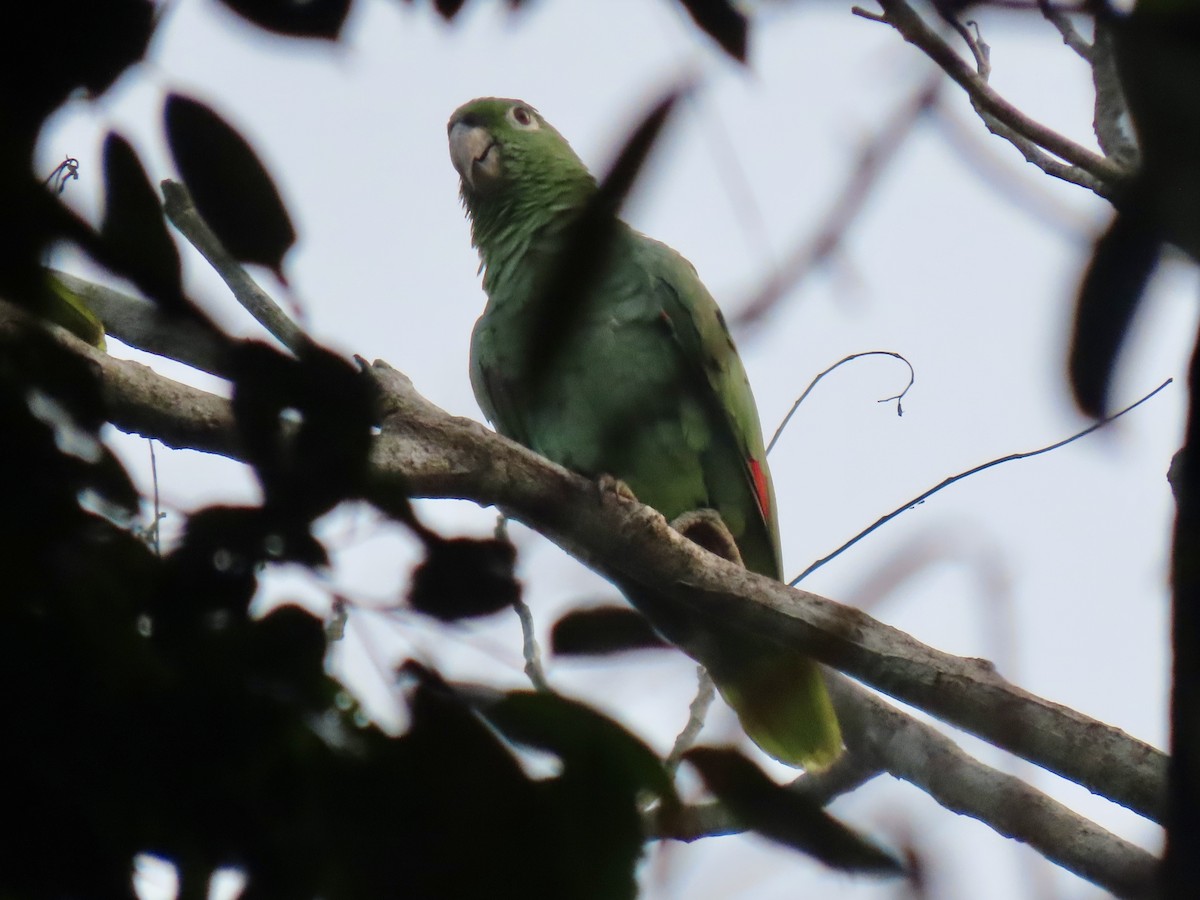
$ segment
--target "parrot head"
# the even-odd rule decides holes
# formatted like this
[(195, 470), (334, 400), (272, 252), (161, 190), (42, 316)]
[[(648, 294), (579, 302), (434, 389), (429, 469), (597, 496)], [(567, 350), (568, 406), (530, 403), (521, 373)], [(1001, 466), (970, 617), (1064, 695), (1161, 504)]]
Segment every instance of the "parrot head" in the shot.
[(499, 98), (479, 98), (464, 104), (453, 113), (447, 125), (451, 160), (461, 179), (461, 192), (464, 203), (472, 214), (490, 200), (532, 198), (559, 193), (554, 189), (574, 185), (587, 189), (594, 188), (594, 181), (568, 143), (532, 106), (520, 100)]

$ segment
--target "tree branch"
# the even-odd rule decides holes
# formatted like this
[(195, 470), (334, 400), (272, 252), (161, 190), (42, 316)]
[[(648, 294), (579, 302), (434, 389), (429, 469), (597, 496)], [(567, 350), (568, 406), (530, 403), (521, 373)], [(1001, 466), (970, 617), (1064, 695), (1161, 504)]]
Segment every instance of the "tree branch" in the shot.
[(1105, 830), (1015, 776), (986, 766), (965, 752), (948, 737), (889, 704), (842, 676), (827, 678), (848, 747), (897, 778), (910, 782), (949, 810), (978, 819), (1004, 836), (1026, 843), (1048, 859), (1120, 897), (1144, 897), (1151, 893), (1158, 863), (1153, 855)]
[[(1119, 897), (1144, 897), (1151, 892), (1157, 867), (1155, 856), (1107, 831), (1013, 775), (995, 769), (978, 761), (933, 727), (910, 716), (845, 677), (835, 675), (827, 679), (849, 751), (829, 771), (799, 777), (791, 787), (825, 804), (884, 772), (920, 788), (947, 809), (977, 819), (1004, 836), (1025, 843), (1055, 863)], [(686, 807), (667, 822), (652, 821), (649, 830), (651, 836), (687, 841), (740, 832), (739, 824), (717, 803)]]
[(165, 315), (153, 303), (57, 270), (49, 270), (49, 275), (59, 281), (85, 304), (105, 325), (106, 331), (128, 346), (175, 360), (202, 371), (223, 377), (228, 375), (223, 346), (213, 333), (181, 318)]
[(253, 279), (242, 265), (224, 246), (198, 212), (186, 187), (168, 178), (161, 183), (164, 200), (163, 208), (170, 221), (205, 258), (225, 282), (241, 305), (271, 334), (296, 355), (300, 355), (311, 341), (303, 331)]
[(1037, 0), (1039, 9), (1045, 19), (1051, 23), (1060, 33), (1064, 44), (1086, 61), (1091, 63), (1093, 59), (1093, 47), (1079, 34), (1067, 13), (1055, 7), (1052, 0)]
[[(878, 0), (884, 12), (881, 19), (897, 30), (905, 40), (923, 52), (966, 91), (974, 107), (990, 130), (1014, 144), (1028, 160), (1052, 176), (1089, 188), (1101, 196), (1109, 198), (1127, 176), (1127, 170), (1113, 161), (1091, 151), (1029, 117), (995, 91), (983, 76), (970, 65), (934, 30), (921, 17), (906, 0)], [(1059, 162), (1048, 156), (1045, 151), (1064, 162)], [(875, 21), (879, 16), (867, 16)]]
[(1130, 121), (1124, 93), (1116, 66), (1111, 29), (1106, 21), (1096, 20), (1092, 57), (1093, 82), (1096, 96), (1094, 109), (1093, 128), (1098, 142), (1104, 153), (1118, 163), (1132, 170), (1140, 166), (1140, 152), (1129, 126)]
[[(471, 420), (450, 416), (420, 396), (404, 375), (379, 362), (370, 371), (384, 392), (381, 403), (386, 426), (372, 449), (367, 497), (383, 510), (401, 507), (410, 496), (467, 499), (484, 506), (497, 505), (537, 530), (619, 586), (647, 589), (723, 630), (733, 622), (772, 641), (796, 647), (878, 689), (1082, 785), (1158, 822), (1163, 811), (1167, 760), (1163, 753), (1115, 728), (1008, 684), (986, 661), (957, 657), (937, 650), (861, 612), (749, 572), (707, 553), (673, 531), (657, 513), (564, 470)], [(123, 430), (154, 437), (173, 447), (189, 447), (240, 459), (244, 458), (228, 400), (164, 379), (146, 367), (107, 356), (62, 333), (59, 338), (91, 361), (102, 381), (111, 421)]]

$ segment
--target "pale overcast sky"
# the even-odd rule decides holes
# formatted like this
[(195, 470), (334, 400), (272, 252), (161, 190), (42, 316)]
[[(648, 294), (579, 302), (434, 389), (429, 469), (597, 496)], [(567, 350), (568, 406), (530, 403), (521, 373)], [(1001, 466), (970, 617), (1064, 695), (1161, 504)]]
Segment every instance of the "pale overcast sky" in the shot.
[[(429, 398), (453, 413), (479, 417), (466, 374), (469, 331), (484, 302), (446, 148), (445, 120), (460, 103), (479, 95), (516, 96), (533, 104), (601, 171), (635, 120), (667, 85), (690, 73), (701, 87), (681, 108), (626, 213), (636, 226), (687, 255), (731, 317), (796, 242), (812, 234), (866, 142), (925, 79), (930, 67), (888, 27), (851, 16), (848, 3), (776, 4), (754, 24), (748, 69), (727, 60), (671, 2), (554, 0), (509, 16), (504, 4), (475, 3), (451, 26), (422, 4), (359, 2), (339, 46), (271, 39), (211, 1), (172, 4), (147, 59), (98, 104), (72, 102), (46, 128), (39, 163), (47, 172), (67, 153), (80, 159), (82, 181), (67, 190), (72, 202), (93, 211), (101, 190), (99, 144), (109, 127), (132, 138), (155, 180), (173, 175), (161, 136), (161, 101), (169, 90), (208, 101), (250, 138), (275, 176), (301, 233), (287, 266), (292, 296), (263, 273), (265, 288), (299, 307), (311, 333), (341, 351), (390, 360)], [(931, 118), (901, 151), (832, 266), (807, 280), (760, 329), (738, 336), (768, 433), (815, 374), (848, 353), (877, 349), (903, 352), (917, 372), (902, 418), (876, 400), (901, 389), (908, 373), (894, 361), (874, 359), (838, 370), (807, 401), (772, 455), (787, 571), (793, 575), (883, 514), (952, 474), (998, 456), (1051, 443), (1086, 425), (1071, 407), (1062, 371), (1071, 294), (1107, 205), (1080, 188), (1051, 181), (987, 132), (952, 85), (945, 87), (945, 117), (968, 141), (953, 143)], [(806, 580), (804, 587), (845, 603), (869, 603), (872, 614), (947, 652), (991, 658), (1016, 684), (1166, 746), (1168, 558), (1172, 503), (1164, 472), (1180, 439), (1185, 391), (1180, 382), (1112, 429), (1040, 458), (1011, 463), (954, 486), (893, 522)], [(942, 810), (917, 790), (881, 778), (833, 804), (834, 812), (885, 841), (910, 838), (931, 857), (934, 897), (1094, 897), (1100, 892), (977, 823)], [(414, 654), (457, 676), (522, 687), (519, 633), (512, 616), (449, 630), (387, 614), (356, 613), (331, 662), (384, 724), (400, 729), (404, 716), (387, 688), (387, 665)], [(891, 888), (839, 876), (751, 836), (651, 848), (642, 872), (646, 898), (892, 897)], [(1048, 24), (984, 13), (995, 87), (1035, 117), (1091, 146), (1091, 75)], [(594, 664), (548, 662), (553, 685), (602, 706), (664, 752), (685, 720), (695, 680), (688, 660), (661, 655)], [(338, 563), (326, 580), (274, 573), (262, 605), (306, 596), (321, 611), (332, 587), (367, 605), (399, 597), (415, 552), (404, 534), (361, 508), (331, 516), (325, 531)], [(1114, 398), (1122, 406), (1185, 369), (1194, 322), (1195, 274), (1179, 264), (1164, 269), (1123, 363)], [(564, 609), (616, 593), (532, 532), (514, 529), (527, 596), (543, 634)], [(255, 496), (247, 470), (226, 461), (158, 449), (158, 472), (171, 532), (190, 508)], [(1136, 843), (1156, 851), (1162, 836), (1151, 824), (1046, 773), (1016, 766), (1038, 786)], [(194, 251), (185, 253), (189, 282), (206, 307), (239, 333), (259, 333)], [(420, 512), (443, 533), (488, 533), (495, 513), (458, 502), (426, 502)], [(147, 444), (115, 433), (110, 438), (143, 486), (150, 484)], [(716, 708), (702, 739), (713, 743), (738, 739), (733, 714)], [(1017, 765), (977, 741), (961, 738), (967, 749), (993, 764)], [(181, 367), (151, 361), (176, 378)]]

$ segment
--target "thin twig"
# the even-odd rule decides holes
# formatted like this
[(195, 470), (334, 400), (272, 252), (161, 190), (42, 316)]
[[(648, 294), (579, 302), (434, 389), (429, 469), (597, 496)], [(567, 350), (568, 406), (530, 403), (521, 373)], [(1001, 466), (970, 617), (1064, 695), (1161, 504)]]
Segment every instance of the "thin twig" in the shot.
[(1035, 457), (1063, 447), (1090, 434), (1132, 411), (1152, 398), (1173, 382), (1173, 377), (1168, 379), (1140, 399), (1109, 417), (1099, 420), (1087, 428), (1065, 439), (1032, 451), (1014, 453), (1003, 457), (994, 459), (947, 478), (934, 487), (929, 489), (882, 517), (829, 554), (817, 560), (787, 584), (794, 587), (809, 575), (885, 524), (906, 511), (922, 503), (931, 496), (952, 484), (995, 466), (1013, 461)]
[(80, 166), (79, 159), (67, 156), (51, 173), (43, 182), (45, 186), (50, 187), (55, 194), (63, 194), (69, 181), (79, 179), (78, 171)]
[(838, 251), (847, 232), (874, 188), (880, 183), (889, 163), (895, 158), (924, 112), (935, 103), (942, 81), (940, 74), (925, 81), (908, 102), (899, 107), (874, 137), (864, 146), (851, 170), (849, 178), (825, 214), (815, 235), (798, 245), (736, 315), (733, 322), (735, 328), (750, 325), (764, 318), (778, 303), (785, 293), (801, 282), (809, 273), (828, 260)]
[(693, 746), (704, 725), (708, 712), (715, 697), (715, 685), (703, 666), (697, 666), (697, 692), (689, 707), (689, 718), (687, 724), (676, 738), (672, 748), (664, 762), (664, 766), (669, 774), (673, 777), (680, 763), (683, 754)]
[(1093, 59), (1092, 47), (1075, 28), (1068, 15), (1062, 10), (1054, 6), (1051, 0), (1037, 0), (1038, 7), (1044, 18), (1058, 30), (1065, 44), (1087, 62), (1092, 63)]
[[(1127, 176), (1127, 171), (1116, 163), (1091, 151), (1031, 118), (999, 94), (934, 30), (923, 19), (906, 0), (879, 0), (886, 22), (898, 31), (905, 40), (917, 47), (965, 90), (981, 116), (993, 119), (1007, 131), (1000, 135), (1007, 138), (1014, 133), (1093, 177), (1101, 190), (1096, 191), (1107, 197)], [(1059, 171), (1047, 171), (1060, 178)]]
[(989, 114), (981, 111), (973, 105), (976, 112), (991, 133), (1006, 140), (1017, 149), (1025, 160), (1042, 170), (1045, 174), (1090, 190), (1102, 197), (1111, 198), (1113, 191), (1109, 185), (1097, 179), (1083, 168), (1061, 162), (1045, 151), (1033, 141)]
[(957, 15), (946, 6), (944, 2), (935, 2), (934, 7), (942, 18), (953, 28), (957, 31), (970, 50), (975, 61), (976, 71), (985, 82), (989, 80), (991, 71), (990, 56), (990, 46), (983, 41), (978, 22), (971, 20), (964, 22), (958, 19)]
[[(514, 599), (512, 604), (520, 622), (522, 633), (522, 650), (524, 661), (524, 671), (534, 688), (539, 691), (549, 691), (550, 687), (541, 660), (540, 648), (536, 638), (536, 629), (531, 610), (519, 595)], [(497, 540), (508, 541), (507, 518), (502, 512), (497, 518), (494, 535)]]
[(805, 390), (793, 404), (774, 433), (766, 449), (768, 455), (779, 439), (795, 413), (819, 382), (827, 375), (844, 364), (859, 358), (876, 355), (888, 356), (900, 360), (908, 367), (910, 375), (907, 385), (899, 394), (877, 400), (878, 404), (896, 401), (898, 417), (903, 415), (902, 400), (915, 382), (915, 371), (909, 361), (896, 351), (861, 351), (843, 358), (815, 376)]
[(161, 184), (164, 200), (164, 211), (172, 223), (209, 262), (225, 282), (240, 304), (271, 334), (293, 353), (300, 355), (310, 347), (311, 341), (302, 330), (283, 310), (253, 279), (242, 265), (224, 246), (198, 212), (186, 187), (167, 178)]
[(540, 650), (536, 637), (536, 631), (531, 611), (522, 598), (518, 597), (513, 600), (513, 606), (521, 625), (523, 640), (524, 671), (535, 689), (539, 691), (549, 691), (550, 687), (543, 670), (540, 659)]
[(155, 449), (155, 442), (153, 438), (148, 438), (147, 441), (149, 449), (153, 490), (153, 523), (150, 534), (155, 555), (161, 556), (160, 527), (162, 516), (160, 498), (160, 488), (157, 467), (157, 461)]

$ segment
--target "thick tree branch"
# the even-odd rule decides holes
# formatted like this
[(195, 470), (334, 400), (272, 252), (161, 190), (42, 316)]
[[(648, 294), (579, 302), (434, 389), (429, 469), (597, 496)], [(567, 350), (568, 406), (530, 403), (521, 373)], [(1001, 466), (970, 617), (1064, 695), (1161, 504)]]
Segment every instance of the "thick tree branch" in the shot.
[[(870, 19), (885, 22), (897, 30), (905, 40), (922, 51), (966, 91), (974, 107), (990, 130), (1014, 144), (1028, 160), (1053, 176), (1088, 188), (1108, 199), (1128, 175), (1127, 170), (1113, 161), (1091, 151), (1028, 116), (994, 90), (983, 75), (965, 61), (941, 35), (931, 28), (906, 0), (879, 0), (884, 16), (868, 15)], [(1049, 156), (1044, 151), (1059, 159), (1061, 163)]]
[(834, 676), (828, 679), (848, 748), (896, 777), (919, 787), (946, 809), (976, 818), (1003, 835), (1030, 845), (1046, 858), (1121, 897), (1141, 897), (1151, 894), (1158, 861), (1148, 852), (1108, 832), (1017, 777), (986, 766), (962, 750), (952, 739), (887, 703), (844, 677)]
[[(1152, 854), (1106, 831), (1015, 776), (994, 769), (973, 758), (942, 733), (889, 704), (843, 676), (831, 676), (829, 683), (849, 752), (829, 771), (798, 778), (792, 788), (825, 803), (884, 772), (920, 788), (949, 810), (978, 819), (1005, 836), (1029, 845), (1048, 859), (1120, 897), (1142, 897), (1151, 894), (1158, 862)], [(718, 803), (687, 807), (669, 823), (652, 822), (650, 833), (657, 837), (688, 841), (740, 831), (736, 822)]]
[[(1159, 751), (1110, 726), (1009, 684), (986, 662), (945, 654), (857, 610), (748, 572), (708, 554), (674, 532), (656, 512), (610, 492), (597, 492), (593, 483), (558, 467), (469, 419), (450, 416), (421, 397), (402, 374), (380, 363), (371, 371), (384, 390), (385, 427), (372, 452), (368, 498), (385, 510), (402, 504), (409, 496), (459, 498), (504, 508), (619, 585), (652, 586), (656, 594), (728, 629), (731, 621), (768, 639), (792, 645), (880, 690), (1080, 784), (1156, 821), (1162, 816), (1167, 758)], [(153, 436), (173, 447), (190, 447), (241, 459), (240, 443), (227, 400), (164, 379), (147, 368), (94, 351), (64, 334), (62, 340), (90, 358), (102, 380), (111, 421), (123, 430)]]
[[(1158, 751), (1116, 729), (1009, 685), (987, 663), (944, 654), (858, 611), (745, 571), (684, 540), (655, 512), (564, 470), (469, 420), (450, 416), (421, 397), (403, 374), (379, 362), (369, 372), (384, 390), (382, 405), (385, 427), (373, 450), (367, 498), (384, 510), (404, 504), (409, 496), (452, 497), (500, 507), (540, 531), (616, 584), (648, 589), (700, 617), (757, 631), (764, 639), (799, 646), (822, 661), (1153, 819), (1161, 813), (1167, 759)], [(1149, 856), (1058, 805), (1018, 780), (991, 770), (966, 755), (948, 739), (843, 679), (836, 679), (832, 689), (853, 756), (829, 791), (851, 790), (882, 768), (921, 787), (949, 808), (977, 817), (1002, 833), (1031, 844), (1049, 858), (1120, 895), (1134, 894), (1152, 866)], [(125, 430), (158, 438), (170, 446), (189, 447), (240, 459), (242, 452), (228, 400), (167, 380), (146, 367), (110, 357), (57, 330), (61, 341), (89, 359), (101, 378), (111, 421)], [(27, 327), (24, 315), (0, 303), (0, 328)]]

